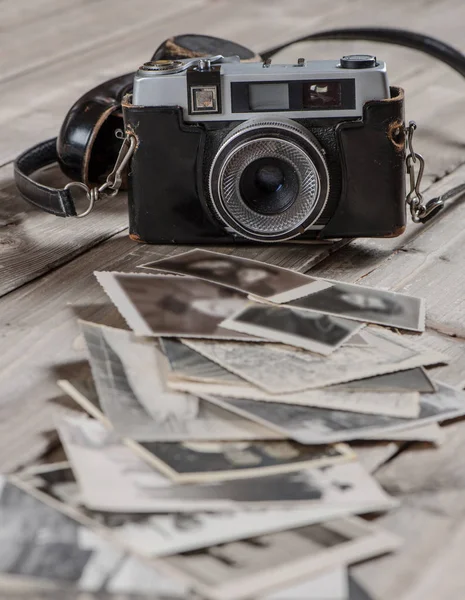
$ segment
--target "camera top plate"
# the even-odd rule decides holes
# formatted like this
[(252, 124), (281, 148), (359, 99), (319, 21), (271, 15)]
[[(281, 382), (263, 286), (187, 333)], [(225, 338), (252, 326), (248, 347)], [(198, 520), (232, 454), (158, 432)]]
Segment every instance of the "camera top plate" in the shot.
[(367, 55), (357, 55), (335, 60), (306, 61), (300, 58), (295, 64), (273, 64), (269, 61), (261, 62), (240, 62), (238, 58), (217, 56), (173, 61), (171, 66), (165, 62), (158, 68), (156, 62), (143, 65), (136, 73), (134, 84), (133, 101), (135, 105), (148, 106), (181, 106), (185, 121), (241, 121), (256, 117), (278, 114), (291, 119), (362, 117), (364, 104), (368, 101), (389, 98), (389, 85), (385, 63)]

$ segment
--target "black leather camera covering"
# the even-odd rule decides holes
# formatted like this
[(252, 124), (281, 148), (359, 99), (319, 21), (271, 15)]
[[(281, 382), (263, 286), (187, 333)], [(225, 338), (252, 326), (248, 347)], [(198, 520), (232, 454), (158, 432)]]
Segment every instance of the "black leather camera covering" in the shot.
[(338, 135), (342, 165), (342, 191), (337, 210), (321, 233), (320, 238), (377, 236), (394, 237), (404, 232), (406, 222), (405, 186), (404, 91), (400, 88), (391, 86), (391, 99), (367, 102), (364, 108), (363, 123), (342, 122), (338, 128)]
[[(130, 235), (134, 240), (152, 243), (183, 243), (190, 244), (250, 242), (226, 233), (221, 224), (216, 221), (209, 210), (206, 176), (216, 146), (238, 122), (218, 123), (213, 126), (183, 122), (181, 109), (174, 107), (153, 107), (133, 106), (129, 98), (122, 102), (126, 128), (136, 136), (137, 146), (131, 162), (129, 193)], [(391, 99), (368, 102), (365, 106), (363, 120), (317, 120), (306, 124), (326, 151), (332, 189), (327, 207), (319, 221), (326, 226), (319, 232), (306, 232), (300, 239), (391, 236), (401, 235), (405, 227), (405, 160), (403, 91), (399, 88), (391, 88)]]

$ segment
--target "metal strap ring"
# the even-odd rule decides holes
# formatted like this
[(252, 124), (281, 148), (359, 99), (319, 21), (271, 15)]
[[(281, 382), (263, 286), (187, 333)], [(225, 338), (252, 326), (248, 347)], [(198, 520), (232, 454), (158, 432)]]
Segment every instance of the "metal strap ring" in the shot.
[(79, 188), (85, 191), (89, 202), (88, 208), (83, 212), (79, 214), (75, 214), (77, 218), (81, 218), (86, 216), (92, 211), (96, 198), (96, 194), (93, 194), (86, 184), (81, 182), (73, 181), (65, 185), (65, 190), (68, 190), (74, 186)]

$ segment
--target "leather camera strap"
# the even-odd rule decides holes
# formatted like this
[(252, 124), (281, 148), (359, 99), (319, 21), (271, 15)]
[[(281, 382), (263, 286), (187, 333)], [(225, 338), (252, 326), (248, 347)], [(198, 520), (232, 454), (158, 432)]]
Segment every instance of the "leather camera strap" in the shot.
[[(445, 63), (465, 77), (465, 55), (451, 46), (433, 37), (405, 30), (388, 28), (349, 28), (331, 30), (315, 33), (295, 39), (264, 52), (260, 55), (265, 59), (270, 58), (281, 50), (298, 42), (324, 40), (362, 40), (395, 44), (411, 48), (425, 53)], [(77, 216), (75, 205), (69, 188), (54, 188), (37, 182), (31, 177), (33, 173), (57, 161), (56, 138), (38, 144), (21, 154), (14, 163), (15, 180), (19, 191), (23, 198), (45, 211), (61, 217)], [(445, 200), (453, 197), (465, 189), (465, 184), (447, 192), (440, 200)], [(85, 189), (84, 183), (74, 182), (74, 185), (80, 185)]]

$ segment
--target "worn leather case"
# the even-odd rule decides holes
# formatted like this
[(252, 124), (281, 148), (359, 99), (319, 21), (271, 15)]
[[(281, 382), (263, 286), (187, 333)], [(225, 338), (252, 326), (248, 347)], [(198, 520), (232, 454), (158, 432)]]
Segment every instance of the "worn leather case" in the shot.
[(379, 101), (370, 101), (365, 104), (363, 122), (343, 122), (337, 128), (342, 170), (342, 188), (340, 200), (336, 210), (328, 223), (320, 233), (319, 238), (350, 237), (394, 237), (402, 234), (406, 227), (405, 180), (404, 93), (400, 87), (391, 87), (391, 98)]
[[(72, 179), (89, 184), (101, 183), (114, 166), (122, 141), (116, 137), (115, 132), (124, 128), (121, 106), (122, 97), (132, 90), (134, 73), (129, 73), (103, 83), (89, 91), (77, 100), (66, 115), (57, 140), (58, 161), (63, 172)], [(166, 39), (157, 49), (150, 60), (192, 57), (221, 54), (226, 55), (237, 55), (243, 60), (253, 60), (258, 59), (254, 52), (243, 46), (227, 40), (210, 36), (191, 34), (185, 34)]]
[[(181, 109), (174, 107), (133, 106), (129, 97), (122, 103), (127, 130), (135, 135), (137, 144), (129, 172), (129, 210), (130, 232), (132, 239), (150, 243), (184, 243), (189, 244), (250, 243), (248, 240), (226, 233), (223, 226), (215, 220), (208, 207), (208, 195), (205, 184), (207, 173), (212, 156), (211, 141), (220, 134), (223, 138), (237, 122), (225, 124), (223, 132), (216, 130), (208, 131), (202, 124), (184, 123)], [(316, 120), (305, 124), (325, 148), (330, 174), (331, 195), (323, 216), (325, 225), (321, 231), (308, 231), (297, 239), (302, 240), (345, 237), (389, 237), (402, 234), (406, 223), (405, 203), (404, 97), (401, 88), (391, 88), (391, 98), (385, 100), (366, 102), (363, 120)], [(163, 144), (164, 139), (170, 140), (170, 144)]]

